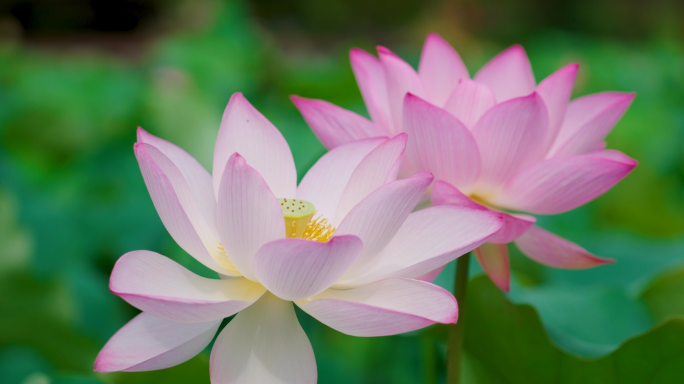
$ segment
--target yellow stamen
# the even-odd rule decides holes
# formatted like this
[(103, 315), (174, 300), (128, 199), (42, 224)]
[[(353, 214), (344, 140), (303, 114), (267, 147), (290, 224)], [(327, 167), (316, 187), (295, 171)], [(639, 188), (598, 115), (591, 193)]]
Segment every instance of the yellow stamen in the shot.
[(312, 203), (303, 200), (289, 199), (278, 199), (281, 205), (285, 222), (286, 232), (286, 237), (291, 238), (299, 238), (313, 241), (326, 242), (331, 239), (335, 231), (331, 224), (325, 219), (320, 216), (314, 217), (317, 211)]

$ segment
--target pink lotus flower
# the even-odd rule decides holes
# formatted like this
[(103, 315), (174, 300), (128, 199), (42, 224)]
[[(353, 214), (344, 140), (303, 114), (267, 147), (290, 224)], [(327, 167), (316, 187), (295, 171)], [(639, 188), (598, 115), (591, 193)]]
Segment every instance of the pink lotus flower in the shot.
[(411, 213), (434, 179), (428, 172), (419, 172), (404, 180), (395, 180), (406, 143), (406, 136), (367, 139), (340, 146), (323, 156), (307, 173), (298, 187), (295, 166), (288, 145), (278, 130), (239, 94), (233, 96), (225, 112), (214, 152), (213, 178), (197, 161), (180, 148), (139, 129), (135, 151), (144, 178), (156, 208), (166, 228), (183, 249), (220, 275), (221, 279), (200, 278), (168, 258), (149, 251), (133, 251), (121, 257), (113, 269), (109, 289), (143, 312), (110, 338), (95, 362), (96, 372), (156, 370), (180, 364), (203, 350), (210, 343), (223, 319), (238, 313), (217, 338), (210, 357), (212, 383), (316, 383), (317, 373), (312, 347), (298, 322), (291, 301), (319, 321), (343, 333), (358, 336), (384, 336), (410, 331), (436, 323), (455, 323), (459, 311), (451, 293), (417, 278), (484, 243), (485, 239), (502, 227), (500, 214), (471, 208), (442, 206)]
[(328, 149), (355, 140), (369, 137), (409, 133), (407, 156), (401, 175), (418, 170), (431, 171), (437, 180), (432, 189), (432, 205), (449, 205), (501, 212), (506, 222), (501, 231), (476, 250), (476, 255), (484, 270), (502, 290), (511, 288), (507, 244), (513, 240), (523, 253), (542, 264), (560, 268), (588, 268), (614, 261), (596, 257), (577, 245), (533, 225), (536, 219), (528, 215), (503, 213), (504, 210), (540, 214), (557, 214), (573, 209), (600, 196), (628, 174), (636, 165), (636, 161), (617, 151), (605, 150), (604, 139), (632, 102), (634, 94), (607, 92), (585, 96), (568, 102), (579, 65), (571, 64), (557, 71), (537, 85), (527, 55), (521, 46), (514, 46), (501, 53), (480, 69), (472, 81), (457, 52), (436, 34), (427, 36), (417, 73), (405, 62), (385, 48), (378, 47), (379, 59), (358, 49), (351, 50), (351, 63), (372, 121), (323, 101), (292, 97), (293, 101), (319, 139)]

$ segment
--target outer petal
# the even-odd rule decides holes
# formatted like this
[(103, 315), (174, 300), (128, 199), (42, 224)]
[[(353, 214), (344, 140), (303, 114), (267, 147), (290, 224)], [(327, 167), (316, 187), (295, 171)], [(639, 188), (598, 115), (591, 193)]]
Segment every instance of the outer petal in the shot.
[(508, 292), (510, 289), (510, 270), (508, 250), (506, 244), (498, 244), (486, 243), (475, 249), (475, 254), (481, 266), (493, 282), (502, 290)]
[(482, 205), (475, 202), (471, 199), (463, 194), (456, 188), (448, 183), (439, 180), (434, 182), (432, 190), (432, 204), (436, 206), (443, 205), (449, 205), (487, 211), (497, 212), (501, 217), (503, 221), (503, 226), (499, 231), (487, 239), (488, 243), (505, 244), (517, 238), (530, 228), (537, 219), (532, 216), (520, 214), (510, 214), (492, 210)]
[(554, 157), (587, 153), (593, 151), (596, 146), (601, 143), (630, 106), (635, 96), (635, 93), (605, 92), (579, 98), (570, 103), (568, 107), (565, 120), (560, 130), (558, 137), (549, 153), (549, 157)]
[(611, 152), (602, 155), (603, 151), (591, 154), (548, 159), (534, 164), (524, 169), (506, 184), (500, 194), (492, 199), (492, 203), (502, 207), (540, 214), (555, 214), (571, 210), (592, 200), (606, 192), (627, 175), (636, 166), (637, 162), (621, 154), (617, 155)]
[(455, 187), (448, 183), (441, 180), (436, 180), (433, 184), (431, 193), (432, 203), (433, 206), (448, 205), (478, 210), (484, 210), (488, 212), (489, 208), (475, 202), (470, 198), (462, 193)]
[[(203, 219), (196, 205), (194, 205), (192, 195), (179, 170), (160, 152), (150, 144), (136, 143), (134, 149), (142, 174), (155, 207), (162, 221), (170, 234), (183, 249), (209, 268), (224, 274), (232, 274), (215, 261), (218, 255), (210, 253), (217, 245), (216, 239), (207, 226), (202, 226)], [(174, 184), (178, 187), (178, 191), (174, 190)], [(157, 161), (161, 162), (164, 167), (160, 166)]]
[(95, 362), (95, 371), (104, 373), (118, 371), (145, 371), (163, 369), (183, 363), (196, 355), (204, 349), (213, 338), (221, 322), (217, 321), (202, 323), (184, 324), (158, 318), (146, 313), (141, 313), (122, 328), (111, 338), (100, 352)]
[(284, 300), (299, 300), (314, 296), (328, 288), (344, 274), (360, 254), (363, 247), (362, 241), (357, 236), (334, 236), (330, 241), (324, 243), (300, 239), (282, 239), (265, 244), (257, 253), (254, 259), (254, 273), (261, 283), (271, 292)]
[(372, 120), (387, 132), (390, 132), (391, 121), (386, 79), (383, 67), (379, 60), (372, 55), (360, 49), (355, 48), (350, 51), (350, 59), (352, 68), (367, 108)]
[(385, 136), (389, 133), (382, 127), (353, 112), (344, 109), (322, 100), (318, 100), (308, 99), (292, 95), (291, 99), (313, 131), (326, 148), (331, 149), (345, 143), (361, 139), (383, 136)]
[(448, 291), (426, 282), (408, 279), (388, 279), (348, 290), (328, 290), (310, 299), (295, 302), (300, 308), (323, 323), (340, 332), (355, 336), (384, 336), (407, 332), (425, 327), (437, 323), (455, 323), (458, 317), (458, 307), (455, 299)]
[(482, 163), (482, 168), (478, 186), (485, 195), (493, 192), (525, 166), (535, 161), (541, 156), (548, 126), (548, 117), (543, 100), (535, 93), (530, 96), (514, 99), (496, 106), (488, 111), (479, 121), (473, 129), (473, 135), (479, 147)]
[(438, 35), (434, 33), (430, 33), (427, 37), (423, 47), (419, 67), (418, 74), (424, 85), (427, 99), (432, 103), (439, 106), (443, 106), (458, 84), (459, 80), (463, 78), (470, 79), (469, 73), (457, 52), (443, 39)]
[(440, 274), (444, 269), (447, 266), (445, 265), (442, 266), (424, 275), (417, 277), (416, 280), (419, 280), (427, 282), (433, 282)]
[(294, 384), (315, 384), (317, 380), (317, 372), (315, 358), (309, 340), (299, 324), (291, 303), (284, 301), (267, 292), (259, 301), (240, 313), (226, 326), (217, 339), (212, 350), (210, 364), (211, 380), (213, 384), (249, 384), (253, 383)]
[(333, 149), (321, 157), (309, 170), (300, 183), (297, 190), (297, 199), (306, 200), (314, 204), (319, 214), (333, 223), (341, 196), (354, 171), (366, 156), (379, 145), (387, 141), (386, 137), (362, 140), (342, 145)]
[(495, 96), (493, 92), (487, 85), (476, 82), (469, 79), (461, 79), (459, 84), (446, 102), (444, 109), (455, 116), (469, 128), (473, 128), (482, 115), (496, 104)]
[(255, 169), (251, 168), (239, 154), (235, 154), (228, 160), (221, 182), (219, 197), (217, 219), (217, 225), (221, 241), (227, 255), (240, 273), (251, 280), (255, 280), (252, 263), (253, 256), (263, 244), (285, 237), (285, 226), (281, 207), (266, 183)]
[(112, 272), (109, 286), (111, 291), (139, 309), (154, 316), (181, 323), (209, 322), (231, 316), (255, 302), (265, 291), (264, 287), (241, 277), (221, 280), (204, 278), (196, 275), (170, 259), (151, 251), (135, 251), (126, 254), (118, 260)]
[(273, 193), (280, 198), (291, 198), (295, 197), (297, 175), (290, 148), (280, 132), (239, 93), (235, 93), (231, 98), (224, 113), (215, 148), (213, 170), (214, 178), (213, 182), (216, 195), (219, 196), (219, 188), (226, 163), (233, 153), (239, 153), (246, 159), (249, 164), (261, 174)]
[(544, 147), (546, 149), (550, 148), (556, 138), (562, 124), (574, 84), (579, 66), (578, 64), (570, 64), (544, 79), (537, 87), (537, 92), (543, 99), (549, 115), (549, 128)]
[(536, 83), (529, 60), (524, 49), (518, 45), (514, 45), (499, 54), (491, 60), (482, 68), (477, 73), (474, 78), (478, 82), (488, 85), (494, 92), (498, 102), (502, 102), (514, 98), (528, 95), (534, 91)]
[(475, 140), (466, 126), (452, 115), (440, 108), (432, 105), (409, 93), (406, 97), (404, 104), (404, 129), (410, 138), (407, 144), (407, 156), (410, 162), (418, 169), (432, 172), (436, 178), (445, 180), (463, 190), (469, 191), (479, 175), (480, 169), (480, 154)]
[(613, 263), (614, 259), (600, 258), (591, 254), (576, 244), (555, 235), (537, 226), (534, 226), (514, 242), (525, 255), (542, 264), (557, 268), (572, 269), (581, 269), (590, 268), (609, 263)]
[(499, 213), (503, 220), (503, 225), (501, 229), (487, 240), (489, 243), (500, 244), (505, 244), (514, 240), (526, 232), (536, 222), (536, 218), (532, 216), (521, 214), (511, 214), (500, 212)]
[(348, 182), (341, 196), (334, 218), (329, 218), (337, 227), (351, 209), (372, 192), (381, 186), (396, 179), (406, 146), (407, 138), (407, 134), (400, 134), (373, 149), (368, 155), (363, 158), (350, 177)]
[(428, 273), (483, 244), (486, 239), (501, 228), (502, 220), (497, 213), (445, 205), (425, 209), (411, 214), (390, 242), (368, 267), (367, 271), (362, 275), (338, 282), (333, 288), (343, 288), (354, 287), (387, 278), (416, 278)]
[(393, 135), (402, 132), (403, 108), (403, 103), (405, 95), (410, 92), (420, 97), (424, 97), (425, 92), (422, 82), (413, 68), (408, 64), (386, 48), (382, 47), (378, 47), (378, 51), (382, 65), (384, 69), (387, 81), (388, 99), (391, 115), (391, 124), (390, 131)]
[(379, 188), (368, 196), (355, 206), (339, 225), (335, 233), (337, 235), (344, 235), (348, 234), (358, 236), (363, 242), (363, 251), (354, 264), (344, 276), (352, 276), (357, 274), (390, 242), (406, 219), (423, 197), (428, 189), (433, 179), (432, 175), (426, 172), (420, 172), (407, 179), (399, 180), (387, 184)]
[[(212, 180), (211, 176), (204, 167), (191, 156), (182, 149), (171, 143), (154, 136), (139, 127), (137, 133), (138, 142), (148, 144), (153, 146), (158, 150), (175, 165), (182, 175), (185, 183), (174, 183), (174, 189), (178, 190), (178, 187), (187, 188), (192, 197), (192, 201), (204, 220), (204, 224), (209, 227), (215, 238), (216, 231), (215, 226), (215, 215), (216, 201), (212, 186)], [(193, 214), (188, 212), (188, 208), (184, 208), (190, 217), (194, 222)], [(164, 166), (161, 162), (157, 162), (159, 166)], [(170, 172), (166, 172), (168, 176)]]

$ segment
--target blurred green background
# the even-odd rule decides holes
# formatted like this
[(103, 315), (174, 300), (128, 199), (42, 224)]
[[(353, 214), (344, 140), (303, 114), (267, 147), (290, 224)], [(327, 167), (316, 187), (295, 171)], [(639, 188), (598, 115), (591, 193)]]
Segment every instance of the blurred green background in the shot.
[[(175, 1), (6, 0), (0, 3), (0, 384), (97, 383), (208, 383), (208, 350), (187, 363), (168, 370), (144, 373), (93, 374), (94, 356), (114, 332), (138, 312), (108, 291), (108, 277), (116, 260), (127, 251), (142, 249), (157, 251), (206, 276), (211, 274), (173, 243), (157, 215), (145, 187), (132, 151), (137, 125), (183, 147), (209, 168), (222, 112), (231, 94), (240, 91), (283, 132), (293, 151), (300, 177), (325, 152), (287, 97), (291, 94), (323, 99), (367, 115), (348, 62), (348, 50), (356, 46), (372, 51), (377, 44), (388, 46), (414, 66), (418, 63), (422, 42), (427, 32), (438, 32), (458, 50), (472, 73), (500, 50), (515, 42), (525, 45), (538, 81), (570, 61), (582, 64), (573, 96), (608, 90), (638, 92), (634, 104), (607, 139), (609, 148), (619, 149), (641, 162), (634, 172), (607, 194), (575, 211), (552, 217), (539, 217), (541, 225), (580, 244), (597, 255), (618, 259), (616, 264), (585, 271), (554, 270), (529, 261), (511, 247), (514, 281), (511, 293), (504, 296), (483, 276), (471, 280), (466, 314), (465, 383), (684, 383), (684, 4), (676, 0), (596, 0), (590, 1), (504, 0), (408, 1), (329, 0)], [(320, 383), (444, 383), (445, 329), (438, 326), (407, 335), (366, 339), (340, 335), (298, 310), (298, 315), (315, 349)], [(436, 282), (450, 288), (454, 269), (451, 264)], [(471, 275), (482, 274), (476, 264)]]

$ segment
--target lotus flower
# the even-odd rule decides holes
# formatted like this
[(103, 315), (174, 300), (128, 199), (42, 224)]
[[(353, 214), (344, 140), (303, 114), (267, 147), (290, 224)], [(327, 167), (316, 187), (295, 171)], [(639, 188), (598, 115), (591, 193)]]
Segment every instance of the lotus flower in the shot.
[(210, 358), (212, 383), (315, 383), (317, 373), (313, 350), (295, 315), (292, 302), (321, 322), (343, 333), (358, 336), (384, 336), (410, 331), (436, 323), (455, 323), (458, 313), (457, 304), (450, 292), (417, 278), (477, 247), (502, 226), (500, 214), (471, 208), (442, 206), (411, 213), (434, 179), (429, 172), (419, 172), (403, 180), (395, 180), (406, 142), (406, 136), (367, 139), (339, 146), (322, 157), (307, 173), (297, 188), (295, 167), (289, 147), (279, 131), (239, 94), (234, 95), (225, 110), (214, 153), (213, 178), (197, 161), (180, 148), (139, 129), (135, 153), (154, 204), (167, 230), (181, 247), (221, 277), (215, 280), (197, 276), (168, 258), (150, 251), (133, 251), (119, 258), (110, 279), (110, 290), (143, 312), (110, 338), (95, 362), (96, 372), (156, 370), (180, 364), (203, 350), (210, 343), (223, 319), (237, 313), (216, 339)]
[(332, 148), (354, 140), (385, 135), (410, 134), (402, 175), (419, 170), (431, 171), (437, 180), (431, 192), (433, 205), (449, 205), (501, 212), (506, 222), (500, 232), (475, 252), (483, 268), (497, 285), (507, 291), (511, 288), (507, 243), (513, 241), (525, 255), (543, 264), (560, 268), (588, 268), (613, 261), (594, 256), (582, 248), (537, 226), (533, 216), (505, 212), (525, 212), (544, 215), (562, 213), (589, 202), (604, 193), (629, 173), (637, 163), (619, 151), (605, 150), (604, 139), (632, 102), (634, 94), (615, 92), (598, 93), (569, 101), (578, 68), (578, 64), (571, 64), (557, 71), (537, 85), (527, 55), (521, 46), (514, 46), (501, 53), (480, 69), (472, 81), (457, 52), (436, 34), (430, 34), (425, 42), (418, 72), (386, 48), (378, 47), (379, 59), (358, 49), (351, 50), (351, 63), (372, 121), (323, 101), (292, 96), (293, 101), (315, 133), (327, 148)]

